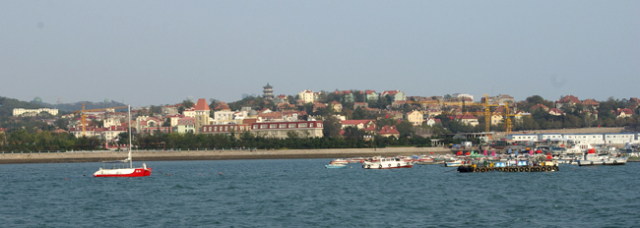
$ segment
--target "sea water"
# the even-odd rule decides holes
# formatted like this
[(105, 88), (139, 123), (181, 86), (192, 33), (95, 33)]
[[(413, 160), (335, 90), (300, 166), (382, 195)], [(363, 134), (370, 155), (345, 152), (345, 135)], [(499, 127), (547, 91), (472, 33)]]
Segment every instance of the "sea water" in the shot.
[(100, 167), (99, 163), (30, 164), (0, 165), (0, 227), (277, 227), (640, 227), (640, 163), (629, 163), (624, 166), (597, 166), (585, 167), (562, 165), (559, 172), (517, 173), (490, 172), (486, 173), (457, 173), (454, 168), (437, 165), (417, 165), (409, 169), (379, 170), (362, 169), (359, 164), (350, 164), (345, 169), (324, 169), (329, 159), (294, 159), (286, 160), (167, 161), (150, 161), (145, 164), (153, 169), (151, 176), (138, 178), (95, 178), (91, 175)]

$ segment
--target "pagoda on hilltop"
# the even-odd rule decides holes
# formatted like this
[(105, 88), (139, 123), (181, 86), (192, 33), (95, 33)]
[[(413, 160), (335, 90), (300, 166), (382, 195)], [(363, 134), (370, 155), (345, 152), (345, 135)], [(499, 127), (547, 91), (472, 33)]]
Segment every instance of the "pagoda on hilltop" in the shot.
[(273, 100), (274, 98), (273, 91), (273, 87), (269, 85), (269, 82), (267, 85), (262, 88), (264, 88), (263, 93), (263, 98), (266, 100)]

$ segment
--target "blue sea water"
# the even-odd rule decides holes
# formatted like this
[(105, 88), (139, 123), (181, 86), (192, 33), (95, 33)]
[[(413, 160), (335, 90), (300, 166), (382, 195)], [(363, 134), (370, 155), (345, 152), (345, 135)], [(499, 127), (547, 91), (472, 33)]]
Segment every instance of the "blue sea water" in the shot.
[(624, 166), (606, 166), (584, 167), (564, 165), (559, 172), (543, 173), (457, 173), (454, 169), (435, 165), (415, 166), (410, 169), (380, 170), (364, 170), (356, 163), (345, 169), (325, 169), (328, 159), (293, 159), (287, 160), (166, 161), (150, 161), (145, 163), (154, 169), (151, 176), (140, 178), (95, 178), (91, 176), (98, 168), (100, 163), (30, 164), (0, 165), (0, 227), (435, 227), (638, 227), (640, 223), (639, 163), (629, 163)]

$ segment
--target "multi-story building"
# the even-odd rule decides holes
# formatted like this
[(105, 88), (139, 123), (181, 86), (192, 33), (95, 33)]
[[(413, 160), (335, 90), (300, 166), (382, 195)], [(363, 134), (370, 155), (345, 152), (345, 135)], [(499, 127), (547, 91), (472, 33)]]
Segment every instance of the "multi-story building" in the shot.
[(281, 121), (279, 122), (260, 122), (251, 124), (251, 132), (258, 136), (273, 138), (287, 138), (290, 132), (297, 135), (299, 137), (311, 138), (316, 137), (323, 137), (323, 125), (322, 121)]
[(374, 91), (376, 90), (366, 90), (365, 93), (365, 100), (366, 102), (373, 101), (377, 101), (378, 97), (378, 94)]
[(41, 113), (41, 112), (45, 112), (50, 114), (54, 116), (58, 114), (58, 110), (56, 109), (45, 108), (35, 109), (13, 108), (13, 116), (35, 116)]
[(392, 97), (392, 101), (404, 101), (406, 100), (406, 96), (405, 93), (398, 90), (389, 90), (382, 92), (380, 95), (381, 98), (386, 96), (388, 95)]
[(242, 133), (251, 131), (250, 130), (251, 126), (250, 124), (216, 124), (212, 125), (204, 125), (201, 130), (200, 129), (201, 134), (223, 134), (229, 136), (233, 133), (237, 136)]
[(311, 103), (315, 102), (315, 97), (316, 97), (314, 92), (310, 90), (304, 90), (298, 94), (299, 100), (301, 100), (305, 103)]
[(191, 117), (195, 118), (195, 108), (193, 107), (189, 108), (187, 108), (183, 111), (183, 115), (187, 117)]
[(195, 118), (189, 117), (184, 117), (179, 119), (177, 124), (174, 128), (173, 132), (180, 133), (195, 133)]
[(197, 102), (194, 108), (195, 108), (195, 129), (197, 135), (202, 126), (207, 125), (210, 123), (209, 119), (211, 110), (205, 99), (201, 98)]
[(424, 121), (424, 118), (423, 113), (422, 113), (418, 111), (412, 111), (407, 113), (406, 114), (406, 119), (410, 122), (415, 126), (421, 126)]
[[(503, 103), (513, 104), (515, 101), (513, 97), (509, 95), (504, 94), (502, 95), (488, 97), (488, 103), (491, 104), (505, 104)], [(482, 104), (483, 103), (485, 103), (485, 99), (483, 96), (481, 99)]]

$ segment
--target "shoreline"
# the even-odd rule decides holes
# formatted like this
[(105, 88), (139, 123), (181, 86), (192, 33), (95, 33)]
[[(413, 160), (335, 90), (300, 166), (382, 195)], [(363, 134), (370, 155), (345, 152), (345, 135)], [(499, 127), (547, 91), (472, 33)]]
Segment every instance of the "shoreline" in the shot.
[[(133, 158), (134, 162), (156, 161), (202, 160), (231, 160), (254, 159), (296, 159), (329, 158), (366, 157), (377, 156), (415, 155), (430, 154), (449, 154), (453, 152), (450, 148), (435, 147), (393, 147), (389, 148), (379, 148), (375, 149), (365, 148), (323, 149), (313, 149), (303, 150), (297, 149), (287, 150), (266, 150), (244, 151), (222, 150), (196, 151), (133, 151)], [(79, 152), (51, 153), (8, 153), (0, 154), (0, 164), (54, 163), (99, 162), (113, 160), (120, 160), (127, 157), (127, 152), (110, 152), (106, 151), (94, 152), (83, 151)]]

